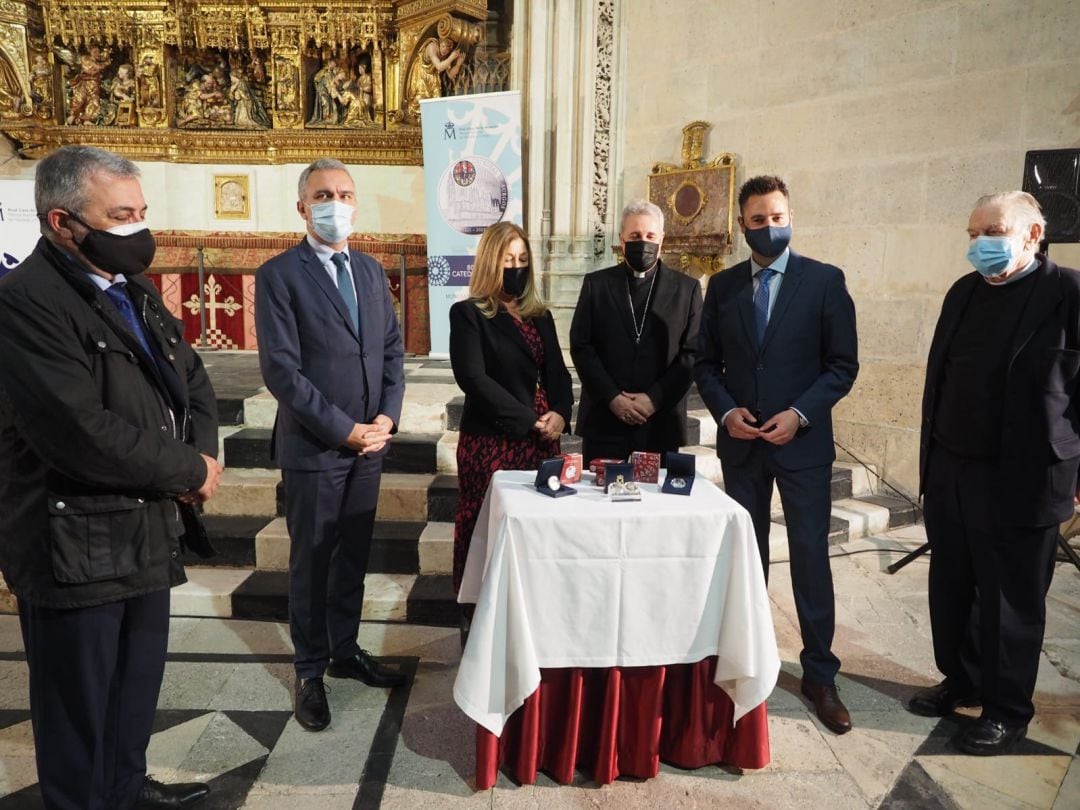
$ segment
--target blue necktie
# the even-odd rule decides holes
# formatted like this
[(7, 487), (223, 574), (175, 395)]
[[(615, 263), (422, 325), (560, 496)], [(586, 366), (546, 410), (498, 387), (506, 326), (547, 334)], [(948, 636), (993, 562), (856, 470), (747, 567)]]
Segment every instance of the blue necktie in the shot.
[(106, 288), (104, 292), (114, 304), (128, 326), (143, 348), (148, 358), (153, 359), (154, 355), (151, 349), (141, 321), (137, 315), (133, 304), (126, 291), (124, 283), (116, 283)]
[(359, 320), (358, 305), (345, 254), (339, 252), (332, 255), (332, 261), (336, 268), (336, 279), (339, 292), (349, 313), (355, 331), (359, 336)]
[(767, 266), (758, 272), (758, 286), (753, 299), (758, 346), (762, 344), (768, 322), (770, 297), (769, 282), (776, 271)]

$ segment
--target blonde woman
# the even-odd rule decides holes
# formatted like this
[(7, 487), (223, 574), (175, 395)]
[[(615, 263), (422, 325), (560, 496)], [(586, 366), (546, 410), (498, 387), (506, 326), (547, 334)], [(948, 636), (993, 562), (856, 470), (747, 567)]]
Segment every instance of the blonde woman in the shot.
[(552, 315), (540, 297), (527, 238), (520, 226), (504, 221), (487, 229), (481, 238), (469, 286), (470, 297), (453, 305), (450, 311), (450, 356), (455, 379), (465, 395), (457, 452), (459, 493), (454, 542), (454, 589), (458, 591), (475, 522), (492, 475), (499, 469), (536, 469), (541, 460), (560, 454), (560, 437), (570, 419), (573, 399), (571, 379), (563, 360)]

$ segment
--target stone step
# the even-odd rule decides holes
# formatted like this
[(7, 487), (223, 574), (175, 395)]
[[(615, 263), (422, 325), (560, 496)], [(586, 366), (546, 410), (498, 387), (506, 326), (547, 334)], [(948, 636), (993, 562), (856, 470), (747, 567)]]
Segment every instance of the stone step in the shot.
[[(855, 497), (833, 500), (829, 534), (829, 545), (838, 545), (915, 523), (920, 516), (918, 510), (908, 501), (898, 497), (869, 494)], [(782, 510), (773, 510), (772, 523), (782, 526), (786, 524)], [(770, 545), (774, 542), (770, 534)]]
[[(402, 473), (433, 473), (437, 471), (436, 458), (436, 448), (442, 433), (409, 433), (401, 432), (394, 436), (383, 462), (383, 472)], [(276, 466), (271, 458), (272, 429), (261, 427), (245, 427), (225, 437), (223, 442), (226, 467), (268, 469)]]
[(256, 537), (270, 521), (266, 516), (242, 516), (209, 514), (202, 517), (207, 534), (218, 553), (215, 557), (204, 559), (190, 552), (181, 555), (181, 561), (186, 565), (240, 567), (254, 567), (256, 563)]
[(261, 516), (272, 517), (277, 514), (277, 486), (280, 480), (280, 474), (278, 470), (230, 468), (224, 470), (217, 492), (205, 506), (205, 514), (210, 515), (237, 516)]
[(424, 527), (419, 539), (419, 575), (446, 574), (452, 574), (453, 568), (453, 550), (454, 522), (431, 521)]
[[(377, 520), (373, 529), (372, 542), (368, 571), (374, 573), (415, 574), (420, 568), (420, 541), (426, 526), (425, 522), (386, 520)], [(285, 518), (278, 517), (264, 526), (254, 539), (254, 567), (259, 570), (274, 571), (288, 571), (290, 544)]]
[[(172, 590), (171, 614), (175, 616), (211, 616), (227, 618), (288, 621), (288, 576), (286, 572), (200, 567), (191, 567), (187, 569), (188, 582)], [(365, 591), (362, 618), (369, 621), (405, 621), (408, 613), (408, 600), (417, 579), (415, 575), (369, 573), (365, 579)]]

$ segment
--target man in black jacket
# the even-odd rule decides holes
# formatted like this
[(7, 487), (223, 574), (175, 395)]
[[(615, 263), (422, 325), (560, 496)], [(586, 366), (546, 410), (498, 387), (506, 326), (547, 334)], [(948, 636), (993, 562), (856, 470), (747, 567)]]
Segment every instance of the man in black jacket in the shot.
[(634, 450), (658, 452), (673, 451), (686, 443), (686, 396), (691, 383), (702, 302), (699, 282), (665, 266), (659, 259), (664, 235), (663, 212), (653, 203), (642, 200), (629, 204), (622, 213), (620, 232), (624, 262), (586, 275), (570, 328), (570, 351), (582, 388), (576, 432), (582, 437), (585, 463), (596, 457), (625, 458)]
[(193, 506), (211, 497), (219, 482), (215, 393), (198, 357), (182, 338), (182, 325), (167, 312), (154, 286), (140, 275), (153, 259), (154, 241), (144, 222), (146, 209), (135, 164), (107, 151), (74, 145), (60, 149), (38, 163), (34, 196), (43, 236), (29, 258), (0, 282), (0, 569), (18, 601), (30, 678), (30, 698), (39, 782), (48, 808), (182, 807), (200, 799), (209, 790), (203, 784), (165, 785), (146, 777), (146, 751), (163, 674), (169, 623), (169, 588), (186, 581), (179, 555), (187, 526), (197, 523)]
[(1033, 697), (1045, 625), (1045, 598), (1051, 582), (1059, 524), (1073, 515), (1080, 461), (1080, 410), (1076, 404), (1080, 382), (1080, 272), (1057, 266), (1037, 250), (1046, 225), (1036, 199), (1021, 191), (1011, 191), (980, 198), (969, 218), (969, 260), (976, 270), (961, 277), (947, 293), (930, 349), (924, 393), (920, 467), (926, 530), (931, 549), (928, 592), (935, 660), (945, 680), (912, 696), (908, 708), (919, 715), (945, 716), (959, 706), (982, 706), (981, 717), (962, 731), (956, 745), (966, 753), (986, 755), (1007, 752), (1024, 736), (1034, 712)]

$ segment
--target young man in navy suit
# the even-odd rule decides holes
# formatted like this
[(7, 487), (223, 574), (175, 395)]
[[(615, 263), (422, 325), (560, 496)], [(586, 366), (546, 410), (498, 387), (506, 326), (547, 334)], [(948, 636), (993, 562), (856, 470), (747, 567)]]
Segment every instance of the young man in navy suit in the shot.
[(834, 628), (834, 597), (828, 553), (828, 535), (831, 507), (831, 467), (835, 457), (830, 410), (850, 390), (858, 371), (855, 311), (840, 269), (799, 255), (789, 248), (792, 220), (787, 186), (780, 177), (760, 176), (746, 181), (739, 193), (739, 225), (751, 249), (751, 259), (715, 275), (709, 282), (703, 311), (695, 375), (700, 393), (718, 423), (717, 444), (726, 492), (751, 513), (766, 578), (769, 564), (770, 503), (774, 480), (779, 488), (788, 532), (791, 578), (802, 637), (802, 690), (824, 725), (839, 735), (850, 730), (852, 720), (834, 685), (840, 662), (831, 650)]
[(329, 726), (330, 712), (322, 676), (353, 678), (372, 686), (391, 687), (404, 683), (404, 676), (383, 666), (356, 643), (382, 467), (382, 458), (399, 421), (404, 390), (403, 345), (384, 271), (372, 257), (347, 249), (356, 213), (356, 193), (352, 178), (343, 163), (323, 157), (300, 174), (297, 209), (308, 229), (304, 241), (260, 267), (256, 277), (256, 319), (261, 370), (267, 387), (279, 402), (274, 432), (274, 455), (282, 470), (290, 541), (289, 608), (296, 672), (295, 717), (303, 727), (316, 732)]

